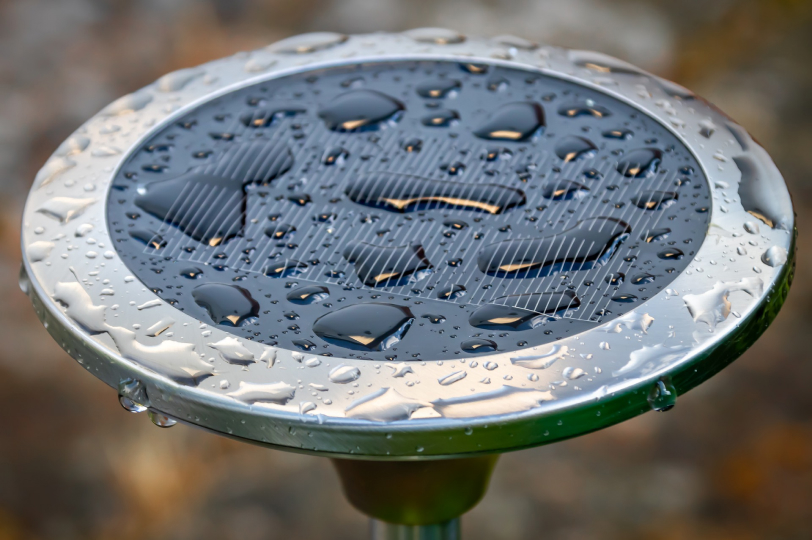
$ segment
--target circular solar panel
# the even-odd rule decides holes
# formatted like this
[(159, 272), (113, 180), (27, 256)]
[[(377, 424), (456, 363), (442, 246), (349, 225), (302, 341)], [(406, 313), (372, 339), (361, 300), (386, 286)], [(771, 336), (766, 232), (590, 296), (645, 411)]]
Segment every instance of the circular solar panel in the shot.
[(24, 216), (24, 287), (52, 334), (89, 370), (117, 389), (129, 410), (149, 410), (159, 425), (181, 420), (226, 434), (295, 450), (376, 457), (440, 456), (509, 450), (549, 442), (603, 427), (653, 408), (661, 410), (739, 355), (771, 321), (788, 291), (794, 252), (794, 220), (788, 193), (772, 161), (744, 130), (686, 90), (605, 55), (537, 46), (514, 38), (478, 40), (432, 29), (397, 35), (355, 36), (310, 34), (171, 75), (108, 106), (62, 145), (37, 176)]

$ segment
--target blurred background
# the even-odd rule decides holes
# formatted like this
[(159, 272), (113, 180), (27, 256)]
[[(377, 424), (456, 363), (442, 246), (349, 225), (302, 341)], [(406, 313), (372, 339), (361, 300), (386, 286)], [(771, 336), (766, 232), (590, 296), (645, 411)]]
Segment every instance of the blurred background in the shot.
[(772, 154), (793, 192), (801, 233), (797, 273), (791, 296), (774, 325), (748, 353), (717, 377), (683, 397), (671, 413), (654, 413), (572, 441), (503, 456), (485, 500), (462, 521), (466, 540), (693, 539), (812, 539), (812, 359), (804, 336), (812, 334), (809, 316), (812, 264), (805, 234), (812, 227), (812, 2), (804, 0), (295, 0), (0, 0), (0, 317), (0, 540), (189, 540), (365, 539), (367, 522), (345, 502), (328, 460), (260, 449), (181, 426), (168, 430), (156, 429), (145, 416), (128, 414), (117, 404), (116, 393), (86, 373), (50, 339), (17, 286), (20, 212), (34, 174), (58, 144), (86, 119), (115, 98), (153, 81), (163, 73), (266, 44), (295, 33), (320, 30), (347, 32), (396, 31), (418, 26), (448, 26), (473, 35), (512, 34), (555, 45), (596, 49), (623, 58), (695, 90), (743, 124)]

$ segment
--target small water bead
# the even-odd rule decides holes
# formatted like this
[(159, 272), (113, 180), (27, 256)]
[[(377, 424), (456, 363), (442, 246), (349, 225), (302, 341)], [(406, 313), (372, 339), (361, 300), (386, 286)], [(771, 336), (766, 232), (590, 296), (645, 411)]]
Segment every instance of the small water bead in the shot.
[(264, 232), (267, 237), (277, 240), (281, 240), (291, 235), (296, 231), (296, 227), (290, 224), (284, 223), (277, 223), (266, 228)]
[(262, 270), (263, 275), (274, 278), (283, 278), (295, 275), (308, 268), (307, 264), (297, 260), (291, 259), (287, 259), (282, 261), (265, 266)]
[(652, 229), (646, 232), (641, 238), (644, 242), (648, 243), (665, 240), (669, 237), (672, 232), (670, 228), (664, 227), (662, 228), (658, 228)]
[(748, 221), (744, 223), (744, 227), (745, 231), (751, 234), (759, 234), (760, 231), (757, 223), (752, 221)]
[(588, 100), (584, 102), (574, 103), (563, 105), (558, 109), (558, 114), (570, 118), (575, 118), (583, 116), (591, 116), (597, 118), (604, 118), (610, 116), (611, 112), (605, 107), (594, 104)]
[(438, 314), (425, 314), (420, 317), (426, 319), (427, 319), (433, 324), (440, 324), (446, 321), (446, 317), (442, 315)]

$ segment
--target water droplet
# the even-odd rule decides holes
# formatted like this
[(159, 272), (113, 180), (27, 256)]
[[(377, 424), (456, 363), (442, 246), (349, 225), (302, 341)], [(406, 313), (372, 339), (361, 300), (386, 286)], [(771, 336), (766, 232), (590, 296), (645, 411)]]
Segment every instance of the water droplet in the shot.
[(223, 359), (229, 364), (246, 366), (255, 362), (254, 354), (244, 346), (240, 340), (230, 335), (215, 343), (209, 343), (208, 346), (218, 351)]
[(203, 271), (199, 268), (195, 267), (188, 267), (181, 271), (180, 275), (188, 279), (197, 279), (203, 275)]
[(45, 215), (62, 223), (66, 223), (78, 216), (88, 207), (95, 202), (95, 199), (91, 198), (51, 197), (36, 211)]
[(544, 110), (540, 104), (533, 102), (518, 102), (504, 105), (499, 108), (486, 123), (473, 132), (478, 137), (490, 140), (525, 141), (530, 139), (537, 133), (541, 132), (545, 125)]
[(153, 424), (159, 427), (164, 428), (168, 428), (173, 426), (177, 424), (177, 420), (174, 419), (168, 416), (153, 410), (149, 410), (148, 415)]
[(423, 248), (418, 244), (394, 247), (382, 247), (360, 242), (352, 244), (345, 249), (343, 255), (346, 260), (355, 266), (355, 270), (358, 277), (363, 283), (371, 287), (380, 286), (392, 286), (409, 282), (419, 281), (428, 275), (433, 267), (426, 257)]
[(757, 223), (750, 221), (748, 221), (744, 223), (744, 227), (745, 231), (751, 234), (759, 234), (760, 231)]
[(350, 38), (343, 34), (331, 32), (313, 32), (294, 36), (278, 41), (267, 47), (267, 51), (278, 54), (306, 54), (315, 52), (333, 47), (343, 43)]
[(629, 140), (633, 138), (633, 134), (632, 130), (625, 128), (616, 128), (608, 130), (602, 132), (602, 137), (610, 139), (622, 140), (624, 141)]
[(397, 175), (379, 174), (359, 180), (351, 185), (345, 192), (353, 202), (397, 212), (409, 212), (439, 208), (456, 208), (498, 214), (515, 207), (524, 205), (526, 201), (525, 193), (520, 190), (493, 184), (473, 184), (416, 178)]
[(455, 125), (460, 119), (459, 114), (453, 110), (437, 110), (421, 118), (422, 125), (429, 127), (438, 127), (443, 128)]
[(320, 110), (318, 114), (325, 123), (328, 129), (340, 132), (353, 132), (377, 130), (388, 124), (398, 122), (405, 106), (395, 99), (376, 91), (363, 89), (359, 89), (345, 93), (335, 98), (330, 105)]
[(772, 267), (776, 267), (785, 264), (787, 261), (787, 251), (785, 248), (778, 246), (773, 246), (764, 252), (761, 258), (762, 262)]
[(460, 348), (464, 351), (470, 353), (484, 353), (495, 352), (497, 349), (497, 344), (492, 340), (481, 338), (476, 338), (468, 340), (461, 343)]
[(453, 284), (442, 288), (437, 294), (437, 297), (444, 300), (453, 300), (465, 296), (467, 292), (465, 286), (457, 284)]
[(572, 103), (561, 106), (558, 110), (558, 114), (565, 117), (574, 118), (582, 116), (591, 116), (597, 118), (603, 118), (611, 115), (611, 112), (607, 108), (588, 102), (583, 102), (581, 103)]
[(346, 384), (357, 380), (361, 375), (360, 371), (357, 367), (341, 364), (330, 371), (328, 376), (331, 382), (339, 384)]
[(434, 409), (442, 416), (446, 418), (471, 418), (520, 412), (536, 408), (542, 403), (553, 399), (551, 392), (517, 388), (509, 386), (503, 386), (496, 390), (447, 399), (441, 399), (433, 402)]
[[(541, 238), (509, 240), (489, 245), (479, 253), (477, 261), (479, 269), (486, 274), (508, 277), (538, 277), (556, 271), (583, 270), (599, 267), (609, 260), (619, 245), (631, 231), (629, 225), (613, 218), (594, 218), (579, 222), (575, 227), (559, 234)], [(579, 246), (574, 252), (569, 248)]]
[(158, 79), (155, 84), (156, 88), (161, 92), (175, 92), (181, 90), (197, 77), (202, 76), (204, 72), (197, 68), (190, 68), (188, 69), (181, 69), (167, 74)]
[(529, 369), (547, 369), (557, 361), (567, 356), (569, 348), (563, 345), (552, 345), (550, 350), (544, 353), (536, 355), (516, 357), (510, 359), (512, 364)]
[(670, 410), (675, 406), (677, 398), (676, 388), (671, 381), (670, 377), (664, 377), (657, 381), (649, 393), (647, 398), (652, 410), (659, 412), (664, 412)]
[(299, 273), (309, 266), (305, 263), (294, 259), (287, 259), (266, 266), (262, 269), (262, 273), (266, 276), (274, 278), (281, 278), (291, 276)]
[(442, 45), (458, 44), (465, 41), (465, 36), (453, 30), (443, 28), (429, 27), (417, 28), (405, 31), (403, 34), (418, 42)]
[(542, 193), (545, 198), (553, 200), (563, 200), (580, 199), (586, 196), (590, 191), (588, 187), (580, 183), (564, 179), (560, 179), (545, 183), (542, 189)]
[(129, 236), (145, 246), (146, 246), (155, 250), (159, 250), (167, 246), (167, 241), (160, 235), (153, 231), (142, 229), (133, 229), (129, 231)]
[(422, 148), (423, 143), (421, 139), (413, 138), (406, 141), (403, 146), (403, 149), (408, 152), (413, 153), (420, 152)]
[(564, 310), (580, 307), (580, 301), (573, 291), (566, 290), (561, 292), (529, 293), (502, 297), (497, 299), (492, 303), (482, 305), (472, 312), (469, 318), (469, 324), (475, 327), (491, 330), (517, 330), (532, 329), (543, 323), (546, 317), (540, 317), (541, 314), (551, 315)]
[(660, 210), (669, 207), (677, 201), (678, 195), (676, 192), (666, 191), (646, 190), (631, 198), (632, 203), (639, 208), (646, 210)]
[(415, 88), (418, 95), (424, 98), (437, 99), (441, 99), (454, 96), (458, 92), (461, 87), (460, 81), (449, 79), (439, 79), (437, 80), (429, 81), (422, 83)]
[(671, 247), (673, 248), (667, 248), (662, 250), (657, 253), (658, 258), (665, 260), (678, 260), (683, 258), (684, 254), (680, 249)]
[(134, 413), (138, 413), (146, 411), (151, 404), (147, 395), (146, 389), (142, 383), (135, 379), (128, 378), (121, 381), (118, 388), (119, 396), (119, 401), (123, 408), (128, 411)]
[(45, 241), (37, 241), (28, 245), (27, 250), (28, 259), (31, 263), (43, 261), (48, 258), (55, 245), (53, 242)]
[(558, 141), (554, 150), (558, 157), (566, 163), (581, 159), (585, 159), (594, 156), (597, 148), (591, 141), (585, 138), (577, 136), (568, 136)]
[(335, 165), (342, 166), (349, 157), (349, 152), (345, 149), (341, 147), (334, 147), (327, 151), (322, 159), (322, 164), (330, 166)]
[(662, 228), (657, 228), (649, 230), (645, 234), (641, 236), (641, 240), (645, 241), (647, 243), (658, 241), (666, 240), (672, 232), (670, 228), (664, 227)]
[(275, 240), (281, 240), (292, 234), (296, 231), (296, 227), (290, 224), (284, 223), (277, 223), (270, 226), (265, 229), (265, 235)]
[(446, 321), (446, 317), (442, 315), (436, 314), (426, 314), (421, 316), (421, 318), (423, 318), (427, 319), (433, 324), (440, 324)]
[(586, 375), (586, 372), (580, 368), (568, 367), (562, 371), (563, 376), (571, 380), (574, 380)]
[(328, 287), (317, 285), (300, 287), (293, 290), (286, 295), (287, 300), (293, 303), (303, 305), (308, 305), (321, 302), (327, 299), (330, 296)]
[(66, 171), (76, 166), (75, 162), (63, 156), (51, 158), (40, 170), (35, 177), (35, 184), (38, 188), (49, 185), (52, 181)]
[(712, 289), (700, 294), (684, 295), (683, 299), (694, 321), (699, 322), (705, 322), (711, 328), (715, 328), (717, 324), (726, 320), (730, 313), (732, 307), (728, 297), (732, 292), (742, 291), (754, 297), (760, 296), (763, 289), (763, 282), (759, 277), (744, 278), (737, 282), (717, 282)]
[(142, 109), (153, 100), (153, 96), (142, 90), (131, 94), (126, 95), (118, 99), (103, 109), (100, 114), (106, 116), (120, 116), (133, 113)]
[(295, 394), (295, 387), (283, 382), (267, 383), (260, 383), (258, 384), (241, 381), (238, 389), (227, 394), (228, 396), (250, 404), (250, 403), (263, 402), (279, 404), (285, 404), (293, 398)]
[(626, 177), (634, 178), (649, 177), (657, 173), (662, 157), (662, 153), (660, 150), (651, 148), (645, 148), (630, 151), (626, 154), (623, 159), (618, 162), (617, 167), (617, 171)]
[(385, 350), (391, 348), (405, 337), (414, 320), (414, 316), (408, 307), (382, 303), (363, 303), (343, 307), (320, 317), (313, 323), (313, 332), (322, 339), (339, 346), (357, 350)]
[(239, 327), (248, 320), (259, 315), (259, 304), (254, 300), (249, 291), (239, 286), (219, 283), (206, 283), (195, 287), (192, 292), (195, 303), (205, 309), (212, 320), (217, 324), (228, 326)]
[(467, 376), (467, 372), (463, 370), (457, 371), (444, 376), (438, 379), (439, 384), (444, 386), (448, 386), (457, 382), (463, 379)]
[(432, 404), (404, 396), (392, 388), (382, 388), (353, 402), (345, 411), (345, 417), (378, 422), (389, 422), (401, 420), (408, 420), (415, 411), (424, 407), (430, 407)]

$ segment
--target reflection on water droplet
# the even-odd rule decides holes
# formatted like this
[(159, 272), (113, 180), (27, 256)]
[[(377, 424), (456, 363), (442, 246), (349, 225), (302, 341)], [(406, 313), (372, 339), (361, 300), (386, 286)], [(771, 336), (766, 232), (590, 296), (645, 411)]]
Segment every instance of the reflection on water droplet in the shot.
[(751, 234), (759, 234), (760, 230), (759, 229), (758, 224), (752, 221), (748, 221), (744, 223), (744, 227), (745, 231)]
[(135, 379), (128, 378), (121, 381), (118, 388), (119, 396), (119, 401), (123, 408), (133, 413), (138, 413), (146, 411), (151, 404), (147, 395), (146, 389), (141, 382)]
[(421, 118), (422, 125), (429, 127), (441, 127), (441, 128), (453, 126), (458, 122), (460, 118), (458, 112), (451, 110), (437, 110)]
[(678, 260), (683, 258), (684, 254), (680, 249), (671, 247), (673, 248), (667, 248), (658, 252), (657, 254), (658, 258), (665, 260)]
[(574, 118), (582, 116), (591, 116), (597, 118), (603, 118), (611, 115), (611, 112), (607, 108), (587, 102), (583, 102), (581, 103), (573, 103), (561, 106), (558, 110), (558, 114), (565, 117)]
[(625, 128), (617, 128), (608, 130), (602, 132), (602, 136), (609, 139), (624, 140), (622, 141), (630, 140), (633, 136), (632, 130)]
[(327, 151), (322, 159), (322, 163), (329, 166), (334, 165), (343, 165), (346, 160), (349, 156), (349, 152), (345, 149), (341, 147), (336, 147)]
[(160, 235), (153, 231), (141, 229), (133, 229), (129, 231), (129, 236), (144, 245), (155, 250), (159, 250), (167, 246), (167, 241)]
[(287, 259), (266, 266), (262, 269), (262, 273), (266, 276), (274, 278), (281, 278), (291, 276), (299, 273), (309, 266), (305, 263), (292, 259)]
[(533, 102), (518, 102), (504, 105), (499, 108), (486, 123), (473, 132), (478, 137), (490, 140), (525, 141), (529, 140), (537, 133), (541, 132), (545, 125), (544, 110), (540, 104)]
[(203, 275), (203, 271), (199, 268), (195, 267), (191, 267), (181, 270), (180, 275), (188, 279), (197, 279)]
[(427, 319), (433, 324), (440, 324), (446, 321), (446, 320), (445, 316), (437, 314), (426, 314), (421, 316), (421, 318), (423, 318)]
[(562, 374), (567, 378), (571, 380), (574, 380), (586, 375), (586, 372), (580, 368), (568, 367), (564, 369)]
[(278, 223), (265, 228), (265, 235), (275, 240), (281, 240), (288, 236), (293, 234), (296, 230), (296, 227), (290, 224), (284, 223)]
[(457, 382), (463, 379), (467, 376), (467, 372), (463, 370), (457, 371), (444, 376), (438, 379), (439, 384), (444, 386), (448, 386)]
[(434, 401), (432, 404), (435, 410), (442, 416), (446, 418), (470, 418), (519, 412), (529, 410), (538, 407), (542, 402), (554, 400), (551, 392), (517, 388), (509, 386), (503, 386), (496, 390), (459, 397)]
[(414, 320), (414, 316), (408, 307), (382, 303), (363, 303), (348, 306), (331, 312), (318, 318), (313, 325), (313, 332), (322, 339), (339, 346), (357, 350), (385, 350), (391, 348), (405, 337)]
[(556, 271), (585, 270), (603, 265), (611, 258), (619, 245), (631, 231), (629, 225), (617, 219), (600, 217), (581, 221), (573, 228), (558, 234), (542, 238), (509, 240), (489, 245), (478, 254), (477, 264), (481, 271), (490, 275), (525, 278), (546, 275)]
[(382, 388), (353, 402), (345, 411), (345, 417), (378, 422), (389, 422), (401, 420), (408, 420), (415, 411), (424, 407), (430, 407), (432, 404), (404, 396), (392, 388)]
[(95, 199), (87, 198), (52, 197), (46, 201), (37, 211), (53, 219), (66, 223), (78, 216), (89, 206), (95, 202)]
[(211, 319), (217, 324), (228, 326), (239, 327), (248, 320), (259, 315), (259, 304), (254, 300), (249, 291), (239, 286), (219, 283), (206, 283), (196, 287), (192, 290), (192, 295), (196, 303), (206, 310)]
[(228, 396), (250, 404), (258, 402), (275, 403), (280, 405), (285, 404), (293, 398), (295, 394), (295, 387), (283, 382), (269, 383), (260, 383), (258, 384), (241, 381), (238, 389), (227, 394)]
[(705, 322), (711, 328), (715, 328), (717, 324), (726, 320), (731, 311), (731, 304), (728, 297), (732, 292), (743, 291), (753, 297), (758, 297), (763, 289), (763, 281), (759, 277), (744, 278), (737, 282), (717, 282), (712, 289), (700, 294), (684, 295), (683, 299), (694, 321), (699, 322)]
[(398, 122), (405, 106), (398, 101), (382, 93), (372, 90), (360, 89), (345, 93), (337, 97), (327, 106), (321, 109), (318, 113), (329, 130), (341, 132), (354, 132), (378, 130), (386, 125)]
[(670, 228), (665, 227), (659, 228), (651, 229), (641, 236), (641, 240), (645, 241), (647, 243), (664, 240), (668, 238), (671, 232), (672, 232)]

